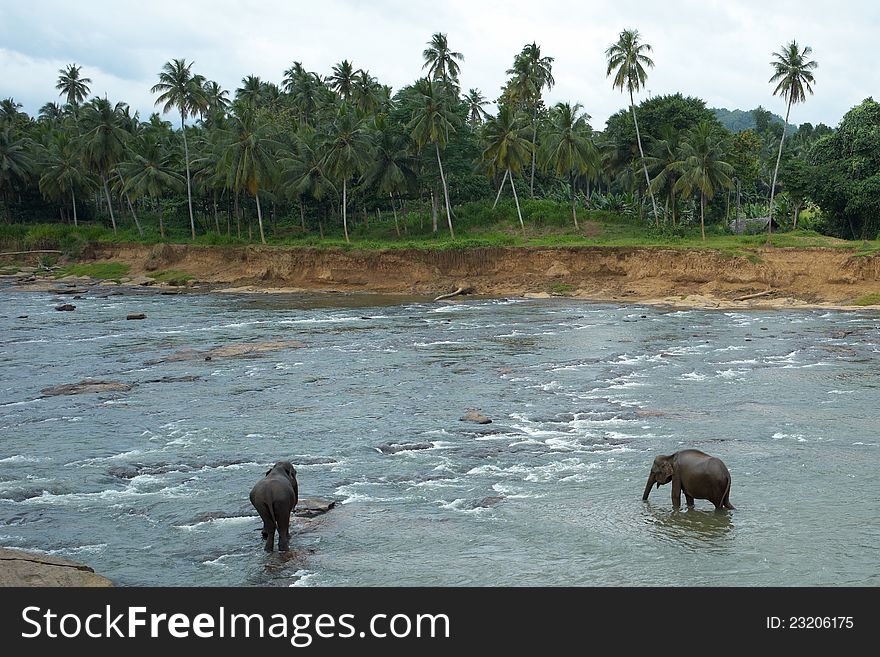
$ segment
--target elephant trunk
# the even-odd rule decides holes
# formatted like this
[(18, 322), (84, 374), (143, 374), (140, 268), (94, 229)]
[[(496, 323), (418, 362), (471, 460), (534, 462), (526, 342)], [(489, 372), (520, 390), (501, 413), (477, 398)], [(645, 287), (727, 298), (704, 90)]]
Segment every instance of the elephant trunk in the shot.
[[(653, 471), (649, 476), (644, 492), (643, 497), (643, 501), (647, 501), (652, 486), (653, 486), (656, 480)], [(659, 483), (658, 486), (659, 488)]]

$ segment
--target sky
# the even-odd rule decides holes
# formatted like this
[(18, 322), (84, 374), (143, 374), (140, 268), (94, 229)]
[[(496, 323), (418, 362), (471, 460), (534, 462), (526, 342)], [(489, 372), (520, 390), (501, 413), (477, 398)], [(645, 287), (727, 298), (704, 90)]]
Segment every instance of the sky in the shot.
[(12, 97), (32, 116), (46, 101), (60, 101), (55, 86), (60, 68), (75, 62), (91, 80), (91, 94), (129, 103), (145, 119), (156, 110), (150, 89), (164, 63), (175, 57), (195, 62), (192, 70), (220, 83), (232, 95), (243, 77), (252, 74), (279, 84), (293, 61), (300, 61), (307, 69), (327, 76), (335, 64), (347, 58), (396, 90), (424, 74), (422, 52), (434, 32), (446, 33), (451, 48), (464, 54), (460, 78), (462, 89), (478, 88), (489, 100), (496, 100), (514, 57), (526, 43), (536, 42), (545, 56), (553, 57), (554, 88), (545, 93), (545, 102), (580, 102), (597, 130), (628, 101), (607, 79), (604, 51), (626, 27), (638, 29), (655, 63), (640, 98), (675, 92), (701, 97), (709, 106), (748, 110), (761, 105), (783, 116), (785, 102), (772, 94), (770, 60), (790, 40), (812, 47), (817, 62), (815, 95), (792, 110), (792, 122), (837, 125), (845, 111), (873, 94), (880, 95), (880, 67), (876, 66), (875, 42), (880, 30), (880, 3), (842, 0), (838, 2), (763, 0), (566, 1), (410, 0), (289, 0), (151, 0), (144, 2), (89, 0), (0, 0), (0, 98)]

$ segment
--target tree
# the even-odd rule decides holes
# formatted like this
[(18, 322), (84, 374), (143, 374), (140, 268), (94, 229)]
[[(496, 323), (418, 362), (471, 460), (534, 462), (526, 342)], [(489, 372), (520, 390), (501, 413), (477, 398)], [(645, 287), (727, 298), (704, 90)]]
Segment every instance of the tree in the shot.
[(483, 136), (485, 145), (482, 156), (491, 177), (502, 171), (506, 174), (501, 183), (509, 177), (523, 234), (525, 238), (525, 229), (519, 204), (513, 176), (521, 171), (531, 155), (533, 145), (524, 135), (525, 129), (521, 119), (508, 104), (500, 108), (497, 116), (488, 118), (484, 127)]
[(549, 127), (542, 141), (542, 158), (548, 168), (552, 169), (557, 175), (568, 177), (570, 186), (572, 213), (575, 228), (579, 230), (575, 201), (576, 197), (575, 188), (578, 175), (588, 174), (592, 176), (597, 175), (600, 163), (599, 154), (591, 138), (592, 130), (588, 122), (589, 115), (581, 112), (581, 104), (557, 103), (551, 110)]
[[(183, 189), (184, 179), (175, 169), (172, 155), (162, 137), (155, 132), (148, 132), (138, 137), (132, 147), (132, 158), (119, 165), (125, 178), (124, 191), (135, 199), (147, 197), (157, 203), (165, 192)], [(160, 234), (164, 239), (164, 210), (159, 202), (159, 215)]]
[(288, 190), (288, 194), (298, 199), (300, 204), (302, 227), (305, 231), (305, 221), (303, 205), (303, 198), (308, 197), (319, 203), (326, 195), (337, 192), (327, 168), (325, 159), (319, 152), (322, 145), (320, 136), (307, 125), (297, 133), (293, 152), (280, 160), (282, 188)]
[(706, 202), (712, 200), (716, 191), (720, 188), (730, 188), (732, 184), (730, 176), (734, 173), (733, 167), (724, 160), (723, 138), (716, 126), (707, 121), (701, 123), (688, 134), (681, 147), (681, 161), (676, 167), (681, 176), (674, 186), (676, 190), (688, 195), (697, 189), (700, 193), (700, 215), (701, 237), (705, 242), (705, 210)]
[(358, 72), (354, 68), (352, 63), (347, 60), (343, 60), (342, 62), (334, 66), (331, 74), (327, 80), (332, 90), (336, 92), (343, 101), (347, 101), (351, 98), (351, 94), (355, 83), (355, 78)]
[(773, 55), (775, 59), (770, 63), (774, 70), (774, 74), (768, 82), (778, 83), (772, 95), (780, 95), (787, 103), (787, 109), (771, 186), (768, 228), (768, 234), (772, 233), (773, 207), (776, 183), (781, 159), (784, 140), (792, 104), (806, 102), (806, 91), (812, 96), (813, 90), (814, 77), (811, 71), (817, 68), (817, 62), (808, 59), (812, 52), (811, 47), (805, 46), (802, 50), (794, 39)]
[(327, 168), (337, 180), (342, 181), (343, 193), (342, 201), (344, 234), (347, 244), (350, 240), (347, 227), (347, 182), (354, 176), (363, 172), (367, 164), (370, 151), (370, 141), (362, 119), (358, 118), (347, 104), (343, 104), (330, 131), (326, 149), (325, 159)]
[(32, 154), (33, 146), (31, 141), (24, 137), (17, 135), (10, 125), (0, 126), (0, 190), (3, 194), (6, 210), (7, 222), (11, 222), (11, 211), (9, 201), (9, 192), (15, 185), (25, 182), (32, 174), (37, 166)]
[(551, 89), (555, 82), (552, 73), (552, 65), (554, 58), (546, 56), (542, 57), (540, 48), (535, 42), (524, 46), (521, 52), (515, 57), (513, 67), (506, 72), (513, 77), (509, 83), (506, 92), (510, 99), (520, 104), (529, 114), (531, 118), (532, 136), (532, 156), (530, 182), (530, 196), (534, 198), (534, 178), (537, 152), (538, 112), (542, 102), (542, 92), (544, 88)]
[(455, 238), (451, 215), (448, 187), (441, 157), (441, 150), (445, 148), (450, 130), (454, 132), (458, 118), (449, 108), (449, 101), (445, 88), (426, 78), (418, 81), (413, 88), (418, 102), (408, 126), (412, 137), (420, 148), (429, 142), (434, 146), (444, 193), (446, 214), (451, 237)]
[(668, 125), (662, 129), (660, 138), (653, 145), (653, 155), (649, 158), (653, 168), (660, 170), (651, 181), (651, 192), (656, 192), (666, 187), (668, 193), (667, 206), (671, 206), (672, 214), (671, 222), (673, 227), (675, 226), (676, 210), (675, 184), (678, 179), (678, 170), (682, 163), (681, 144), (681, 133)]
[(439, 32), (434, 34), (423, 52), (424, 63), (422, 69), (428, 69), (427, 74), (428, 79), (441, 81), (448, 91), (457, 91), (460, 69), (458, 61), (464, 61), (464, 55), (459, 52), (451, 51), (448, 44), (447, 35)]
[(44, 196), (62, 204), (70, 200), (74, 225), (78, 226), (77, 207), (77, 191), (83, 194), (94, 188), (94, 181), (82, 167), (82, 159), (75, 141), (71, 137), (71, 133), (64, 131), (58, 131), (53, 133), (51, 141), (46, 151), (43, 172), (39, 180), (39, 189)]
[(261, 243), (266, 244), (259, 196), (260, 190), (268, 187), (275, 171), (275, 163), (274, 152), (281, 146), (269, 135), (269, 127), (266, 121), (262, 119), (256, 109), (249, 105), (244, 105), (238, 115), (233, 118), (231, 129), (225, 132), (226, 144), (219, 164), (227, 173), (227, 186), (235, 192), (245, 190), (255, 198)]
[(191, 68), (194, 62), (186, 63), (185, 59), (174, 59), (165, 63), (159, 75), (159, 82), (151, 88), (151, 92), (160, 94), (154, 104), (163, 106), (163, 113), (167, 113), (175, 107), (179, 110), (181, 121), (181, 131), (184, 147), (184, 158), (186, 173), (188, 205), (192, 239), (195, 239), (195, 224), (193, 211), (189, 152), (186, 134), (186, 118), (203, 112), (207, 105), (203, 87), (204, 77), (191, 74)]
[(468, 121), (472, 128), (481, 124), (488, 115), (483, 108), (488, 102), (479, 90), (473, 88), (468, 91), (464, 98), (468, 111)]
[(65, 97), (67, 104), (72, 107), (76, 107), (88, 96), (90, 89), (89, 85), (92, 81), (91, 79), (80, 75), (82, 67), (75, 64), (69, 64), (66, 68), (60, 69), (56, 89), (60, 91), (59, 96)]
[(389, 194), (391, 201), (397, 235), (400, 236), (396, 208), (394, 204), (394, 195), (414, 186), (416, 177), (407, 137), (382, 114), (375, 118), (372, 129), (372, 164), (368, 166), (365, 175), (365, 182), (369, 185), (374, 186), (381, 195)]
[(613, 87), (629, 93), (631, 109), (639, 151), (641, 158), (646, 182), (652, 203), (655, 221), (659, 226), (659, 221), (655, 197), (650, 186), (650, 181), (638, 126), (634, 101), (634, 93), (638, 91), (645, 85), (647, 78), (645, 67), (652, 68), (655, 63), (644, 53), (652, 51), (650, 44), (643, 44), (639, 42), (640, 35), (638, 30), (626, 29), (620, 33), (618, 41), (606, 49), (606, 56), (608, 63), (606, 77), (614, 74)]
[(83, 131), (81, 147), (83, 158), (88, 168), (99, 174), (105, 194), (114, 234), (117, 230), (108, 183), (113, 168), (125, 157), (126, 144), (130, 135), (123, 127), (118, 105), (114, 108), (107, 99), (96, 98), (86, 105), (81, 122)]

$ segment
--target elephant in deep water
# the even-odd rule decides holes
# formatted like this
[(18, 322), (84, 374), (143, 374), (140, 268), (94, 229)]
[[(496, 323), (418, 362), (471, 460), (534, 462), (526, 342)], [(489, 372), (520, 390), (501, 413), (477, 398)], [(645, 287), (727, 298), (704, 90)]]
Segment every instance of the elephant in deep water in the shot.
[(731, 484), (731, 476), (725, 464), (719, 459), (696, 449), (686, 449), (667, 456), (659, 455), (654, 459), (642, 500), (647, 501), (652, 485), (660, 486), (672, 481), (672, 502), (674, 507), (680, 507), (681, 493), (685, 494), (687, 506), (694, 506), (694, 498), (710, 500), (715, 506), (716, 510), (736, 508), (730, 503), (729, 496)]
[(298, 486), (296, 470), (289, 461), (278, 461), (253, 488), (250, 493), (250, 500), (263, 521), (262, 537), (266, 540), (265, 549), (268, 553), (273, 551), (275, 529), (279, 530), (278, 548), (282, 553), (289, 550), (290, 528), (290, 517), (298, 501)]

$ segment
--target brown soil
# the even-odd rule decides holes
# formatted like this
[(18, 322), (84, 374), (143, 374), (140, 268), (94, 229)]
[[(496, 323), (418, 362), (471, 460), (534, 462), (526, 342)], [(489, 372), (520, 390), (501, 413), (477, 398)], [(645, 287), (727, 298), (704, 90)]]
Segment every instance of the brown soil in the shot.
[[(199, 281), (229, 291), (343, 291), (435, 296), (463, 287), (473, 288), (475, 294), (495, 296), (517, 295), (536, 296), (562, 295), (599, 301), (648, 302), (693, 307), (735, 307), (850, 306), (854, 300), (867, 294), (880, 292), (880, 256), (857, 256), (844, 250), (767, 248), (750, 251), (748, 257), (714, 250), (683, 250), (643, 247), (478, 248), (440, 251), (414, 250), (369, 251), (273, 247), (222, 247), (179, 245), (99, 245), (91, 255), (94, 261), (122, 262), (131, 266), (131, 277), (167, 270), (183, 271)], [(735, 299), (768, 291), (765, 295), (741, 301)]]

